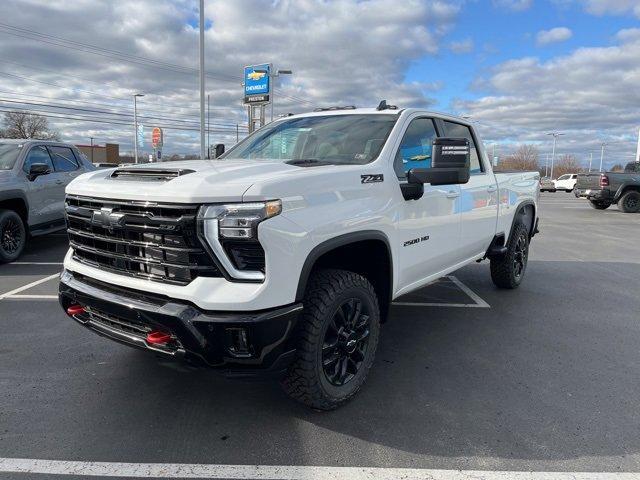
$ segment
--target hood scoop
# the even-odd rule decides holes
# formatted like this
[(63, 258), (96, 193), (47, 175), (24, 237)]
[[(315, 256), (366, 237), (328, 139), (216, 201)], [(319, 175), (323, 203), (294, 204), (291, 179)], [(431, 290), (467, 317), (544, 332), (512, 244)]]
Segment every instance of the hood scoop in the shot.
[(143, 181), (156, 182), (165, 182), (181, 176), (195, 172), (195, 170), (187, 169), (171, 169), (149, 168), (121, 168), (114, 171), (110, 177), (117, 180)]

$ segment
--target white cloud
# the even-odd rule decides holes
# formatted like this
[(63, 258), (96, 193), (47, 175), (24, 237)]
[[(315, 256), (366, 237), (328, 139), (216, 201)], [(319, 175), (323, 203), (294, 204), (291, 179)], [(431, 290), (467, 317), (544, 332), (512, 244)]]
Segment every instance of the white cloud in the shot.
[(472, 38), (468, 38), (463, 40), (457, 41), (453, 41), (449, 44), (449, 48), (453, 53), (460, 54), (471, 53), (474, 49), (474, 43)]
[(488, 141), (540, 142), (545, 149), (549, 144), (546, 132), (556, 130), (564, 132), (560, 148), (560, 153), (578, 153), (585, 159), (590, 151), (599, 151), (601, 140), (612, 142), (607, 148), (607, 160), (609, 164), (633, 160), (640, 117), (640, 111), (637, 107), (640, 103), (640, 43), (637, 39), (608, 47), (577, 49), (571, 54), (544, 61), (534, 58), (522, 58), (502, 63), (494, 70), (489, 78), (477, 82), (477, 87), (490, 93), (476, 100), (456, 102), (456, 110), (470, 115), (479, 122)]
[(571, 38), (573, 34), (569, 28), (563, 27), (557, 27), (549, 30), (543, 30), (538, 32), (536, 36), (536, 42), (538, 46), (542, 46), (547, 45), (552, 43), (556, 43), (565, 41)]
[[(212, 123), (226, 124), (227, 133), (212, 135), (211, 142), (235, 139), (235, 123), (246, 123), (246, 112), (241, 103), (242, 66), (271, 60), (278, 68), (291, 68), (295, 72), (280, 84), (276, 96), (276, 113), (304, 111), (316, 106), (340, 104), (375, 105), (383, 98), (396, 105), (428, 105), (435, 85), (426, 83), (406, 83), (405, 73), (413, 61), (439, 52), (443, 35), (449, 32), (456, 20), (460, 5), (459, 0), (411, 0), (400, 2), (393, 0), (285, 0), (270, 2), (259, 0), (206, 0), (206, 14), (211, 26), (206, 33), (207, 92), (211, 95)], [(140, 57), (152, 58), (152, 63), (131, 57), (114, 56), (76, 45), (62, 46), (30, 39), (30, 34), (11, 35), (6, 28), (0, 26), (0, 56), (7, 70), (24, 78), (0, 76), (0, 98), (17, 98), (21, 93), (40, 102), (79, 100), (94, 104), (77, 104), (81, 108), (103, 109), (112, 108), (125, 115), (131, 112), (131, 94), (139, 90), (147, 95), (138, 102), (141, 115), (171, 118), (198, 127), (197, 28), (197, 0), (77, 0), (2, 0), (2, 22), (31, 30), (39, 34), (59, 36)], [(120, 141), (125, 149), (131, 148), (130, 125), (112, 125), (58, 120), (56, 126), (67, 140), (88, 141), (88, 136)], [(196, 132), (169, 130), (165, 134), (167, 150), (197, 151)], [(116, 118), (126, 124), (129, 117), (94, 114), (106, 120)], [(158, 121), (148, 118), (144, 124), (151, 126)]]
[(640, 2), (637, 0), (575, 0), (584, 6), (588, 12), (597, 15), (618, 15), (633, 12), (636, 16), (640, 17)]
[(500, 8), (504, 8), (513, 11), (523, 11), (529, 9), (533, 4), (533, 0), (493, 0), (493, 6)]
[(640, 41), (640, 28), (630, 28), (628, 29), (623, 29), (616, 33), (616, 37), (620, 42), (625, 43), (629, 42)]

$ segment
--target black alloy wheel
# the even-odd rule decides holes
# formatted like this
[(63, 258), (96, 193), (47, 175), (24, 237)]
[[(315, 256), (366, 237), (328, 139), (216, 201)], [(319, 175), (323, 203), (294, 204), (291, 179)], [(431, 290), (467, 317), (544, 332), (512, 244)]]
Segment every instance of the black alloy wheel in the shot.
[(350, 298), (342, 303), (335, 312), (329, 324), (325, 334), (322, 351), (322, 359), (323, 371), (330, 384), (337, 386), (344, 385), (353, 379), (360, 369), (365, 359), (369, 341), (369, 328), (370, 316), (360, 300), (356, 298)]
[(22, 242), (22, 229), (18, 222), (11, 218), (6, 220), (2, 226), (2, 229), (0, 233), (0, 245), (4, 252), (8, 254), (13, 254), (19, 249)]
[(513, 272), (516, 279), (520, 280), (526, 266), (528, 254), (528, 241), (526, 232), (521, 232), (517, 239), (515, 246), (513, 258)]

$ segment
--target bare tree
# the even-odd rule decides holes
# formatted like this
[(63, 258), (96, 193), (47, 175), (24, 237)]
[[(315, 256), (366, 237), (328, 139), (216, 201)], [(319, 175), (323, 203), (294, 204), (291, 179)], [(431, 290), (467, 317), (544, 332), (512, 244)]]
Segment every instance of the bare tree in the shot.
[(615, 164), (611, 169), (612, 172), (623, 172), (625, 167), (621, 164)]
[(554, 169), (554, 176), (557, 178), (565, 174), (569, 174), (578, 173), (583, 170), (578, 162), (577, 158), (574, 155), (566, 154), (559, 157), (555, 164)]
[(41, 115), (25, 112), (12, 111), (4, 114), (3, 124), (4, 128), (0, 132), (0, 137), (9, 138), (30, 138), (48, 140), (59, 140), (59, 133), (54, 131), (50, 128), (47, 118)]
[(538, 158), (538, 150), (534, 145), (524, 144), (519, 146), (515, 152), (500, 159), (497, 170), (539, 171)]

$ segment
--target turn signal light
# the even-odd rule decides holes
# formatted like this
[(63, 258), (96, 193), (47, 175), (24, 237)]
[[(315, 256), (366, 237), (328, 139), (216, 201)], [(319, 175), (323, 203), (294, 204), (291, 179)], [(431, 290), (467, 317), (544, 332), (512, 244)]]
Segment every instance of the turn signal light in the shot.
[(73, 316), (81, 314), (85, 312), (85, 308), (79, 305), (72, 305), (67, 308), (66, 312), (69, 316)]
[(146, 339), (147, 343), (151, 344), (160, 345), (168, 344), (171, 340), (171, 335), (167, 333), (159, 331), (154, 331), (147, 334)]

